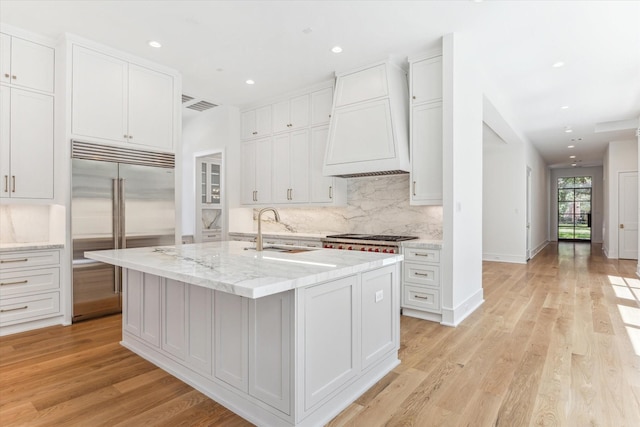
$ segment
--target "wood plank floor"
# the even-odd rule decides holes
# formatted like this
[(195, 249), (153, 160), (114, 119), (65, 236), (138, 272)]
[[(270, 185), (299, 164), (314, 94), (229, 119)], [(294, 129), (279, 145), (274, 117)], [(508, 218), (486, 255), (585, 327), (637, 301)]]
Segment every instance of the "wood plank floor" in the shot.
[[(484, 263), (483, 280), (485, 303), (457, 328), (444, 327), (439, 324), (403, 317), (400, 357), (403, 363), (335, 418), (329, 426), (545, 426), (640, 426), (640, 283), (635, 274), (636, 261), (606, 260), (599, 245), (563, 243), (550, 245), (527, 265)], [(54, 327), (0, 338), (0, 426), (248, 426), (252, 425), (119, 345), (121, 316), (113, 316), (64, 327)]]

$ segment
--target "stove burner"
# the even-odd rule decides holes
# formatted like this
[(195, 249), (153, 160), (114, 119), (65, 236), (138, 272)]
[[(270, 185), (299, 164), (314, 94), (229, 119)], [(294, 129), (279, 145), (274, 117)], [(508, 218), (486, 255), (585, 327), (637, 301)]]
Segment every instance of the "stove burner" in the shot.
[(412, 236), (383, 235), (359, 234), (341, 234), (337, 235), (330, 235), (325, 237), (329, 238), (359, 240), (382, 241), (392, 242), (396, 242), (408, 240), (418, 239), (418, 237)]

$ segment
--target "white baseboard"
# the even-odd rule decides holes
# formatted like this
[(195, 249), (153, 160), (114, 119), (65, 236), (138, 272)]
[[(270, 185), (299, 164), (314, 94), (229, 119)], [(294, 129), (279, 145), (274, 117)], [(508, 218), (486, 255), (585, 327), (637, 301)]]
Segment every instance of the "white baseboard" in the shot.
[(63, 316), (55, 316), (55, 317), (31, 321), (4, 326), (0, 327), (0, 336), (4, 336), (28, 331), (42, 328), (52, 326), (60, 325), (67, 326), (63, 321)]
[(492, 253), (483, 253), (483, 261), (498, 262), (514, 263), (521, 264), (526, 264), (526, 259), (522, 256), (502, 254)]
[(532, 259), (546, 247), (550, 242), (547, 240), (546, 240), (543, 242), (534, 249), (531, 254), (531, 259)]
[(442, 320), (441, 324), (447, 326), (452, 326), (454, 327), (458, 325), (467, 317), (477, 309), (484, 302), (483, 295), (483, 289), (481, 288), (463, 302), (454, 308), (450, 308), (442, 307)]

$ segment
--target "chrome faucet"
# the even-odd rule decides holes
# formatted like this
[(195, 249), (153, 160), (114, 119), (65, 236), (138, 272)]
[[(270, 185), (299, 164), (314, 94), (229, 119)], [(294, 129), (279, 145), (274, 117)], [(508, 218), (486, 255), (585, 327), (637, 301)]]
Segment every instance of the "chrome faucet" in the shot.
[(257, 220), (258, 222), (258, 230), (256, 240), (256, 251), (263, 251), (263, 242), (261, 228), (261, 218), (262, 214), (266, 211), (271, 211), (274, 213), (276, 222), (280, 222), (279, 214), (276, 209), (271, 207), (267, 207), (262, 209), (259, 211)]

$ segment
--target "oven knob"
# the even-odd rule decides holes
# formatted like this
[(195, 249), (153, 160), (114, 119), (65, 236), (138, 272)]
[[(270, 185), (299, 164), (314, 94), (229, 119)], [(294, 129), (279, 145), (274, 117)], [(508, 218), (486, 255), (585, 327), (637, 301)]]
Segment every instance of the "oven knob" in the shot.
[(361, 251), (365, 251), (367, 249), (365, 247), (361, 247), (360, 249)]
[(323, 245), (324, 248), (328, 248), (329, 246), (326, 244)]
[(369, 248), (368, 251), (371, 252), (373, 251), (373, 248)]
[(384, 250), (381, 252), (386, 253), (389, 251), (387, 249), (382, 249)]
[(346, 249), (351, 250), (353, 250), (353, 248), (354, 247), (350, 246)]
[(389, 252), (390, 253), (395, 253), (395, 250), (394, 249), (390, 249)]
[(337, 248), (339, 249), (343, 249), (343, 246), (341, 245)]
[(375, 252), (379, 252), (380, 251), (378, 247), (377, 249), (376, 247)]

